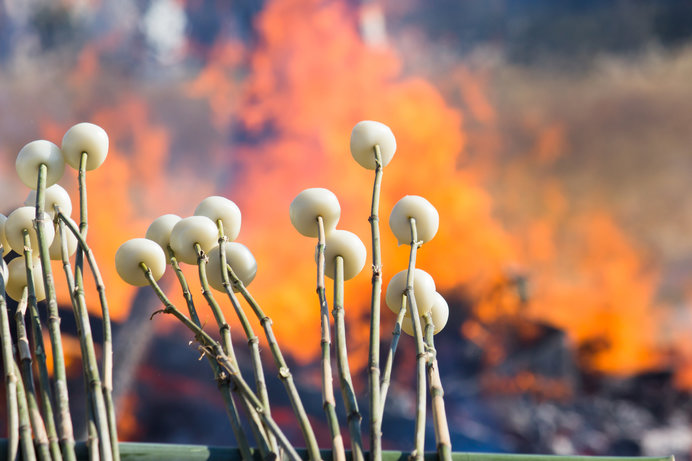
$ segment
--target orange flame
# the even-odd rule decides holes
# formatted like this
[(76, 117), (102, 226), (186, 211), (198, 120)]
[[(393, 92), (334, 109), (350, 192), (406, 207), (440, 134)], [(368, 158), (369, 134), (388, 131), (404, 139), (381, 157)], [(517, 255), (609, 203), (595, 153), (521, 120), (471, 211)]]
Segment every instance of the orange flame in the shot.
[[(661, 364), (658, 326), (662, 324), (654, 298), (658, 275), (606, 209), (570, 214), (574, 203), (559, 182), (540, 172), (560, 158), (568, 141), (568, 127), (530, 116), (516, 129), (533, 140), (526, 159), (499, 163), (499, 154), (514, 147), (505, 145), (497, 127), (498, 113), (487, 93), (487, 75), (458, 66), (440, 86), (453, 104), (430, 81), (404, 73), (402, 60), (388, 46), (369, 47), (358, 34), (359, 14), (342, 1), (275, 0), (268, 3), (256, 21), (257, 45), (252, 49), (231, 40), (219, 41), (196, 76), (164, 90), (135, 87), (117, 100), (109, 96), (114, 78), (98, 56), (119, 43), (116, 35), (85, 48), (64, 90), (74, 101), (74, 111), (60, 121), (45, 115), (40, 124), (47, 139), (58, 140), (70, 124), (83, 119), (102, 125), (110, 135), (111, 150), (105, 166), (88, 174), (90, 239), (107, 285), (112, 314), (117, 321), (127, 315), (134, 292), (114, 273), (113, 256), (124, 240), (143, 235), (149, 222), (163, 213), (189, 215), (201, 199), (219, 190), (241, 206), (244, 225), (239, 239), (250, 247), (259, 262), (259, 274), (250, 288), (274, 321), (278, 339), (298, 360), (313, 360), (319, 349), (318, 303), (314, 291), (314, 242), (300, 236), (290, 226), (287, 209), (292, 198), (304, 188), (321, 186), (333, 190), (341, 200), (342, 218), (339, 227), (356, 232), (366, 243), (369, 239), (368, 218), (373, 175), (353, 162), (348, 151), (350, 128), (361, 119), (377, 119), (391, 126), (400, 148), (391, 164), (385, 168), (380, 213), (385, 281), (407, 266), (408, 247), (398, 248), (386, 225), (390, 209), (405, 194), (424, 195), (440, 211), (440, 233), (420, 250), (418, 266), (433, 274), (440, 292), (461, 292), (476, 304), (474, 313), (479, 322), (490, 322), (502, 316), (519, 316), (546, 321), (565, 329), (577, 344), (603, 337), (608, 343), (589, 364), (599, 370), (626, 373)], [(370, 276), (367, 269), (347, 285), (346, 300), (354, 368), (365, 363)], [(515, 270), (527, 274), (532, 296), (527, 304), (511, 289), (498, 289)], [(383, 333), (394, 320), (385, 310)], [(76, 198), (75, 179), (66, 184)], [(463, 331), (480, 332), (466, 324)], [(229, 148), (228, 136), (238, 141)], [(194, 269), (186, 268), (194, 281)]]

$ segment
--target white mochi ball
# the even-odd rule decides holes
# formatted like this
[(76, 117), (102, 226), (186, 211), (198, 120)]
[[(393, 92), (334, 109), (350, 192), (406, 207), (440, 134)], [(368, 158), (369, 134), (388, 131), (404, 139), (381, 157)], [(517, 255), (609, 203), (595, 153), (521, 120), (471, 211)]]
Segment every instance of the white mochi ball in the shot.
[[(39, 252), (38, 239), (35, 227), (34, 229), (35, 208), (30, 206), (24, 206), (15, 210), (9, 215), (5, 224), (5, 236), (11, 248), (16, 252), (20, 254), (24, 254), (24, 242), (23, 229), (28, 230), (29, 234), (31, 249), (35, 252)], [(55, 232), (54, 227), (49, 215), (44, 212), (43, 229), (46, 240), (46, 244), (50, 246), (53, 240)]]
[(216, 225), (207, 216), (191, 216), (180, 220), (172, 229), (170, 239), (170, 245), (179, 261), (189, 264), (196, 265), (198, 258), (198, 254), (195, 249), (195, 244), (198, 243), (203, 251), (206, 253), (218, 243), (218, 230)]
[(144, 237), (155, 242), (163, 249), (165, 254), (168, 254), (168, 249), (170, 242), (170, 237), (173, 228), (182, 218), (174, 214), (166, 214), (155, 219), (148, 228)]
[(99, 167), (105, 160), (108, 152), (109, 144), (108, 136), (104, 129), (92, 123), (83, 122), (72, 126), (65, 134), (62, 141), (62, 152), (65, 162), (78, 171), (83, 151), (87, 153), (86, 170), (93, 170)]
[(363, 168), (374, 170), (376, 166), (374, 147), (378, 145), (380, 149), (382, 165), (384, 167), (390, 162), (394, 155), (396, 150), (396, 141), (394, 135), (389, 127), (379, 122), (366, 120), (357, 123), (352, 130), (350, 141), (350, 149), (353, 157)]
[[(8, 275), (6, 285), (6, 294), (16, 301), (20, 300), (24, 289), (27, 285), (27, 278), (25, 261), (23, 257), (19, 257), (12, 260), (8, 265)], [(45, 299), (45, 290), (42, 275), (42, 268), (39, 260), (32, 260), (32, 266), (34, 287), (37, 301), (41, 301)]]
[[(50, 215), (52, 219), (55, 219), (55, 207), (57, 206), (62, 214), (68, 217), (71, 216), (72, 210), (72, 204), (71, 199), (67, 191), (58, 184), (55, 184), (45, 189), (45, 206), (44, 210)], [(27, 206), (35, 207), (37, 194), (36, 190), (31, 190), (28, 196), (24, 203)]]
[(366, 249), (364, 245), (357, 235), (348, 231), (342, 230), (334, 230), (326, 235), (325, 256), (325, 275), (333, 279), (335, 278), (336, 258), (340, 255), (343, 259), (343, 270), (344, 280), (348, 280), (359, 274), (363, 268), (366, 260)]
[(232, 201), (224, 197), (218, 196), (211, 196), (204, 199), (197, 207), (194, 213), (195, 216), (206, 216), (216, 225), (218, 220), (222, 221), (224, 233), (230, 241), (235, 240), (239, 234), (241, 227), (241, 212), (238, 206)]
[(165, 272), (166, 264), (166, 258), (160, 246), (151, 240), (143, 238), (136, 238), (125, 242), (118, 249), (115, 256), (115, 263), (117, 272), (124, 281), (135, 286), (147, 286), (149, 283), (140, 264), (143, 263), (151, 270), (152, 275), (155, 280), (159, 280)]
[[(431, 308), (430, 312), (434, 329), (433, 334), (438, 334), (447, 324), (449, 317), (449, 308), (447, 303), (443, 296), (437, 292), (436, 293), (435, 300)], [(414, 336), (412, 317), (405, 317), (402, 321), (402, 330), (410, 336)], [(421, 326), (423, 334), (425, 333), (425, 319), (421, 316)]]
[(414, 218), (415, 220), (418, 241), (427, 242), (431, 240), (437, 232), (439, 227), (439, 214), (433, 205), (423, 197), (411, 195), (407, 195), (398, 201), (393, 208), (389, 220), (389, 225), (399, 244), (411, 244), (411, 233), (410, 218)]
[[(226, 263), (231, 266), (235, 274), (246, 287), (254, 280), (257, 270), (257, 263), (251, 251), (244, 245), (237, 242), (230, 242), (225, 245), (226, 259)], [(221, 265), (220, 248), (217, 246), (208, 251), (209, 260), (206, 267), (208, 282), (215, 289), (221, 292), (226, 292), (223, 283), (223, 278), (221, 270)]]
[(340, 205), (335, 194), (327, 189), (323, 188), (308, 188), (299, 193), (294, 199), (290, 205), (289, 210), (289, 214), (291, 222), (298, 232), (307, 237), (318, 237), (318, 228), (317, 217), (322, 216), (325, 232), (327, 233), (335, 229), (340, 217)]
[(38, 173), (41, 164), (47, 165), (46, 186), (54, 185), (62, 176), (64, 172), (65, 164), (60, 148), (56, 145), (46, 140), (36, 140), (25, 145), (20, 151), (16, 160), (16, 169), (19, 177), (26, 186), (32, 189), (37, 189)]
[[(435, 300), (436, 287), (433, 278), (426, 272), (420, 269), (416, 268), (414, 274), (413, 286), (414, 294), (419, 315), (429, 312)], [(400, 311), (402, 303), (402, 298), (405, 293), (407, 286), (407, 270), (403, 270), (392, 277), (389, 283), (386, 294), (386, 302), (389, 308), (396, 314)], [(411, 315), (410, 310), (407, 305), (406, 317)]]

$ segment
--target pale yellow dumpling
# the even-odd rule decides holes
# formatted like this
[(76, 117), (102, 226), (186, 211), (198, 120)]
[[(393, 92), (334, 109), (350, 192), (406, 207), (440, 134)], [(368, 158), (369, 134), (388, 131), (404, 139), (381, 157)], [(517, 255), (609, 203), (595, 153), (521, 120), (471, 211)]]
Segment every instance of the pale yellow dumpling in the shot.
[(218, 196), (211, 196), (204, 199), (195, 210), (194, 216), (206, 216), (216, 225), (218, 220), (222, 221), (224, 233), (230, 242), (234, 240), (238, 237), (241, 227), (241, 212), (238, 206), (232, 201), (224, 197)]
[[(235, 274), (245, 286), (249, 285), (254, 279), (257, 271), (257, 264), (255, 259), (250, 250), (244, 245), (237, 242), (230, 242), (225, 245), (226, 258), (226, 262), (233, 270)], [(209, 260), (206, 267), (206, 271), (209, 284), (215, 289), (221, 292), (226, 292), (223, 283), (223, 276), (221, 270), (220, 248), (217, 246), (208, 251)]]
[[(44, 211), (50, 215), (52, 219), (55, 219), (55, 209), (57, 206), (62, 214), (68, 217), (72, 214), (72, 204), (71, 199), (67, 191), (58, 184), (55, 184), (45, 189), (45, 204)], [(31, 190), (24, 203), (27, 206), (35, 207), (37, 194), (35, 190)]]
[(36, 140), (25, 145), (20, 151), (16, 160), (16, 169), (19, 177), (26, 186), (32, 189), (36, 189), (38, 184), (38, 172), (41, 164), (45, 164), (47, 168), (46, 181), (46, 187), (50, 186), (57, 182), (62, 176), (64, 172), (65, 164), (60, 148), (56, 145), (46, 140)]
[[(420, 315), (427, 313), (431, 308), (435, 300), (436, 287), (433, 278), (426, 272), (420, 269), (416, 268), (414, 273), (413, 288), (417, 307)], [(387, 288), (386, 297), (386, 302), (389, 308), (396, 314), (401, 310), (402, 298), (407, 287), (407, 270), (403, 270), (392, 277)], [(406, 316), (410, 316), (410, 312), (407, 307)]]
[[(433, 330), (433, 334), (438, 334), (447, 324), (449, 317), (449, 308), (447, 303), (443, 296), (438, 292), (436, 292), (435, 300), (431, 308), (430, 312), (434, 329)], [(402, 330), (410, 336), (414, 336), (412, 317), (408, 316), (402, 320)], [(421, 316), (421, 324), (422, 332), (425, 333), (425, 319)]]
[(310, 188), (304, 190), (297, 195), (291, 203), (289, 209), (289, 214), (291, 222), (298, 232), (307, 237), (318, 237), (318, 225), (317, 218), (321, 216), (324, 224), (325, 233), (329, 232), (335, 229), (340, 217), (341, 208), (338, 200), (335, 194), (327, 189), (323, 188)]
[(174, 214), (166, 214), (155, 219), (148, 228), (144, 237), (157, 243), (161, 247), (165, 254), (168, 254), (168, 249), (170, 242), (170, 238), (172, 230), (181, 219), (182, 218)]
[(198, 243), (203, 251), (206, 253), (218, 243), (218, 230), (216, 225), (207, 216), (192, 216), (180, 220), (172, 229), (170, 239), (170, 245), (179, 261), (189, 264), (197, 265), (198, 254), (195, 249), (195, 244)]
[[(20, 254), (24, 254), (24, 229), (28, 230), (31, 248), (35, 252), (39, 252), (38, 239), (34, 225), (35, 211), (35, 207), (25, 206), (17, 209), (10, 214), (5, 223), (5, 237), (11, 248), (16, 252)], [(44, 213), (43, 228), (47, 246), (52, 243), (55, 233), (53, 224), (48, 214)]]
[(376, 144), (380, 147), (382, 166), (384, 167), (390, 162), (394, 155), (396, 150), (396, 140), (393, 133), (389, 127), (384, 124), (379, 122), (366, 120), (357, 123), (352, 130), (350, 141), (350, 150), (353, 157), (363, 168), (374, 170), (376, 167), (374, 148)]
[(367, 255), (365, 246), (357, 235), (348, 231), (342, 230), (334, 230), (327, 234), (326, 238), (325, 255), (325, 275), (333, 279), (335, 278), (336, 258), (340, 255), (343, 259), (343, 272), (344, 280), (348, 280), (354, 277), (360, 273), (364, 267)]
[(438, 230), (439, 226), (439, 214), (433, 205), (423, 197), (412, 195), (407, 195), (398, 201), (393, 208), (389, 220), (389, 225), (399, 244), (411, 244), (411, 232), (410, 217), (415, 219), (417, 235), (417, 240), (424, 243), (429, 241), (434, 237)]
[(87, 153), (86, 170), (93, 170), (99, 167), (105, 160), (108, 152), (109, 144), (108, 136), (104, 129), (92, 123), (83, 122), (72, 126), (65, 134), (62, 140), (62, 152), (65, 162), (75, 169), (79, 169), (81, 159), (83, 151)]
[[(8, 263), (8, 276), (6, 284), (6, 294), (16, 301), (20, 300), (24, 289), (27, 285), (26, 267), (24, 257), (17, 257)], [(41, 301), (45, 299), (45, 290), (42, 275), (42, 268), (39, 260), (32, 260), (32, 266), (33, 282), (37, 301)]]
[(120, 246), (115, 255), (115, 263), (117, 272), (124, 281), (135, 286), (147, 286), (149, 283), (140, 264), (143, 263), (150, 269), (154, 280), (159, 280), (165, 271), (166, 265), (166, 258), (160, 246), (151, 240), (143, 238), (136, 238), (127, 241)]

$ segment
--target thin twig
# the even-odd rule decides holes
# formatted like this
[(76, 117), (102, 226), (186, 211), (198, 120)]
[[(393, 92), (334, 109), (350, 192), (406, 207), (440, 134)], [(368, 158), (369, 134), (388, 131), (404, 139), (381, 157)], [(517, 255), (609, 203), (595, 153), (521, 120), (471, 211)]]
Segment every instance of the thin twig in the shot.
[[(0, 274), (0, 329), (2, 352), (2, 361), (4, 369), (6, 390), (7, 420), (7, 450), (6, 455), (8, 461), (15, 461), (18, 459), (19, 433), (19, 419), (17, 397), (17, 377), (15, 371), (10, 330), (10, 325), (5, 296), (5, 281), (1, 272)], [(0, 243), (0, 258), (2, 258), (4, 252)]]
[[(230, 384), (228, 378), (222, 375), (224, 374), (218, 364), (210, 357), (208, 357), (217, 385), (222, 396), (232, 429), (242, 455), (243, 460), (248, 461), (252, 459), (250, 448), (246, 437), (244, 433), (237, 408), (233, 399), (230, 393)], [(169, 245), (168, 250), (169, 260), (173, 268), (182, 290), (191, 319), (201, 329), (201, 325), (187, 281), (180, 267), (174, 252)]]
[(336, 406), (333, 385), (333, 377), (330, 353), (331, 344), (328, 305), (326, 297), (325, 280), (325, 232), (322, 216), (318, 216), (317, 221), (318, 226), (317, 263), (317, 292), (320, 305), (321, 333), (321, 344), (322, 356), (321, 360), (322, 370), (322, 400), (327, 419), (329, 429), (332, 439), (333, 454), (335, 461), (345, 461), (345, 449), (336, 412)]
[(420, 244), (417, 238), (417, 232), (415, 218), (409, 218), (411, 233), (411, 246), (407, 278), (406, 294), (412, 319), (417, 356), (416, 360), (417, 366), (416, 403), (415, 434), (415, 440), (414, 449), (410, 454), (409, 459), (419, 461), (423, 461), (424, 457), (425, 431), (426, 397), (426, 375), (425, 362), (426, 354), (418, 309), (414, 293), (414, 278), (417, 248)]
[[(206, 273), (207, 256), (198, 243), (194, 243), (194, 247), (198, 255), (198, 273), (202, 289), (203, 295), (212, 311), (218, 326), (221, 337), (221, 342), (224, 352), (233, 362), (237, 362), (232, 342), (230, 330), (230, 326), (227, 322), (223, 313), (219, 305), (214, 297), (209, 285)], [(230, 415), (236, 421), (231, 421), (232, 426), (239, 444), (247, 444), (247, 438), (242, 428), (237, 410), (230, 413)], [(247, 452), (249, 455), (249, 445)]]
[(314, 432), (306, 413), (293, 379), (292, 375), (284, 358), (272, 329), (272, 320), (265, 314), (246, 288), (243, 283), (236, 275), (231, 267), (227, 265), (228, 274), (235, 289), (241, 293), (252, 309), (263, 327), (268, 344), (276, 365), (279, 371), (279, 376), (285, 387), (294, 412), (298, 420), (307, 448), (310, 460), (315, 461), (320, 460), (321, 456)]
[[(87, 414), (87, 445), (90, 460), (99, 460), (98, 443), (98, 431), (96, 425), (96, 416), (94, 411), (93, 402), (92, 389), (90, 385), (89, 370), (94, 369), (95, 365), (89, 365), (89, 355), (93, 354), (95, 358), (95, 352), (90, 328), (90, 324), (87, 319), (87, 327), (84, 326), (84, 316), (88, 314), (85, 309), (81, 309), (76, 288), (75, 281), (68, 253), (65, 219), (61, 217), (60, 209), (56, 205), (55, 210), (56, 220), (58, 224), (58, 233), (61, 245), (61, 259), (75, 319), (78, 337), (80, 342), (81, 357), (83, 365), (82, 370), (87, 396), (86, 400)], [(85, 335), (85, 328), (89, 335)], [(73, 234), (79, 234), (79, 232), (73, 232)], [(80, 311), (84, 310), (84, 314)], [(87, 343), (91, 343), (90, 347)]]
[[(36, 305), (36, 298), (32, 282), (29, 288), (25, 287), (17, 308), (15, 314), (15, 318), (17, 337), (17, 346), (20, 363), (20, 372), (25, 392), (30, 423), (32, 427), (35, 440), (35, 448), (37, 449), (38, 459), (42, 461), (49, 461), (51, 459), (47, 435), (45, 430), (45, 426), (38, 407), (38, 403), (36, 395), (33, 377), (31, 352), (25, 324), (25, 316), (29, 297), (33, 298), (29, 301)], [(31, 269), (27, 268), (27, 274), (32, 276)]]
[(213, 295), (209, 286), (206, 273), (206, 265), (208, 261), (208, 257), (197, 242), (194, 246), (198, 256), (197, 262), (198, 264), (198, 273), (204, 297), (212, 311), (218, 326), (221, 338), (221, 343), (226, 354), (234, 361), (236, 360), (230, 332), (230, 326), (227, 322), (219, 305)]
[[(75, 277), (78, 281), (77, 272), (83, 273), (83, 258), (85, 254), (89, 260), (89, 264), (94, 275), (102, 313), (103, 344), (102, 359), (102, 375), (101, 390), (103, 394), (106, 407), (109, 435), (109, 443), (112, 456), (114, 461), (120, 461), (116, 415), (112, 396), (113, 390), (113, 341), (112, 328), (108, 305), (105, 293), (105, 287), (99, 275), (97, 277), (98, 270), (93, 257), (83, 245), (82, 251), (78, 251), (75, 262)], [(86, 169), (88, 158), (88, 152), (81, 152), (78, 175), (80, 198), (80, 223), (79, 232), (85, 244), (88, 229), (88, 213), (86, 179)]]
[(235, 383), (239, 390), (251, 403), (256, 409), (263, 422), (276, 437), (290, 459), (294, 461), (302, 461), (300, 457), (274, 420), (264, 410), (261, 402), (240, 374), (237, 363), (233, 361), (225, 354), (221, 345), (212, 338), (203, 330), (188, 318), (173, 305), (155, 281), (151, 272), (143, 262), (139, 264), (146, 278), (165, 307), (161, 312), (173, 315), (194, 333), (196, 340), (205, 354), (210, 354), (228, 373), (231, 380)]
[(44, 226), (46, 219), (44, 215), (47, 168), (46, 164), (41, 164), (38, 170), (38, 179), (36, 191), (36, 214), (35, 225), (38, 242), (42, 271), (44, 287), (46, 295), (48, 310), (48, 327), (52, 351), (58, 428), (58, 432), (61, 442), (63, 457), (66, 461), (75, 461), (73, 427), (69, 407), (69, 399), (63, 349), (60, 330), (60, 320), (49, 252), (49, 247), (45, 233)]
[(424, 316), (425, 322), (425, 341), (428, 352), (428, 358), (426, 366), (433, 418), (434, 427), (439, 461), (452, 461), (452, 452), (451, 441), (444, 402), (444, 391), (441, 382), (433, 337), (434, 333), (434, 327), (431, 314), (427, 312)]
[(385, 365), (381, 386), (380, 397), (381, 401), (380, 414), (380, 418), (383, 418), (386, 400), (387, 395), (391, 380), (391, 375), (394, 358), (398, 345), (399, 340), (401, 336), (402, 327), (401, 326), (407, 310), (407, 298), (405, 294), (402, 297), (402, 304), (396, 319), (394, 328), (392, 334), (392, 339)]
[(382, 283), (382, 269), (380, 243), (379, 216), (379, 201), (383, 169), (381, 153), (379, 145), (375, 145), (373, 150), (375, 158), (375, 176), (369, 221), (371, 225), (372, 247), (373, 260), (372, 265), (371, 321), (370, 326), (369, 359), (368, 363), (370, 400), (369, 399), (370, 417), (370, 441), (371, 461), (381, 461), (382, 456), (381, 435), (382, 420), (380, 416), (380, 366), (379, 362), (380, 344), (380, 310)]
[[(216, 222), (219, 233), (219, 256), (221, 276), (224, 288), (244, 331), (251, 353), (251, 360), (255, 381), (256, 391), (267, 413), (271, 414), (270, 404), (262, 362), (259, 350), (259, 340), (255, 334), (249, 321), (232, 288), (228, 274), (225, 268), (227, 264), (226, 249), (227, 238), (223, 228), (223, 223), (220, 219)], [(264, 432), (267, 436), (266, 442), (270, 445), (272, 451), (276, 452), (278, 448), (275, 438), (270, 433), (266, 434), (266, 427)], [(255, 412), (250, 409), (252, 415)], [(258, 427), (253, 429), (261, 429)]]
[[(110, 428), (107, 404), (99, 371), (90, 323), (86, 303), (83, 279), (83, 265), (81, 269), (77, 266), (77, 262), (82, 262), (85, 254), (91, 266), (93, 255), (84, 238), (71, 219), (58, 210), (56, 214), (60, 222), (64, 224), (73, 234), (78, 239), (79, 245), (75, 267), (75, 277), (73, 281), (68, 274), (68, 285), (74, 287), (71, 296), (83, 355), (83, 364), (86, 377), (88, 394), (91, 400), (91, 409), (97, 432), (99, 450), (101, 461), (107, 461), (113, 459), (113, 452), (111, 444), (112, 434)], [(92, 269), (95, 280), (100, 280), (100, 274), (94, 262)], [(69, 263), (63, 259), (63, 267), (69, 267)]]
[[(29, 295), (28, 302), (35, 356), (39, 373), (39, 388), (42, 416), (51, 454), (55, 461), (62, 460), (53, 411), (53, 401), (45, 351), (42, 328), (37, 305), (33, 275), (33, 259), (28, 230), (24, 229), (23, 233), (25, 250), (24, 254), (27, 280), (27, 288)], [(30, 386), (25, 381), (25, 388), (27, 395), (27, 400), (31, 411), (31, 400), (35, 391), (32, 377)], [(29, 356), (28, 367), (22, 359), (20, 363), (31, 375), (31, 359)], [(22, 323), (26, 314), (22, 313)]]
[[(21, 456), (24, 461), (36, 461), (36, 456), (34, 446), (32, 439), (31, 427), (28, 406), (24, 386), (22, 380), (18, 378), (17, 383), (17, 396), (18, 408), (19, 424), (18, 428), (19, 432), (19, 438), (21, 449)], [(15, 373), (18, 377), (20, 373), (17, 363), (13, 359), (12, 364)]]
[(347, 420), (351, 441), (352, 461), (364, 461), (361, 430), (361, 423), (362, 417), (360, 413), (350, 371), (346, 341), (344, 302), (344, 265), (343, 257), (337, 255), (335, 267), (333, 313), (335, 324), (335, 334), (337, 353), (337, 365), (339, 373), (340, 385), (347, 415)]

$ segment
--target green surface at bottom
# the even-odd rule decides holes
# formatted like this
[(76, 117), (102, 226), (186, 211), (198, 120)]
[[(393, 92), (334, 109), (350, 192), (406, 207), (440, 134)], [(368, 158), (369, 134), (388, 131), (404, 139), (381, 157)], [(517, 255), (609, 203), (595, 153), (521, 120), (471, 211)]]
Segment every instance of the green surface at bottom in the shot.
[[(198, 445), (162, 444), (150, 443), (120, 442), (120, 449), (121, 461), (128, 461), (241, 461), (240, 451), (236, 448)], [(511, 454), (474, 453), (454, 452), (452, 456), (454, 461), (597, 461), (674, 461), (674, 456), (652, 457), (613, 457), (591, 456), (567, 456), (545, 455)], [(383, 461), (407, 461), (409, 453), (397, 451), (383, 451)], [(78, 460), (88, 461), (87, 447), (84, 442), (79, 442), (76, 448)], [(7, 440), (3, 438), (0, 442), (0, 461), (6, 460), (7, 446)], [(425, 454), (425, 461), (437, 461), (437, 453), (431, 452)], [(332, 461), (331, 451), (323, 450), (322, 457), (324, 461)], [(303, 449), (297, 449), (302, 458), (307, 460), (307, 451)], [(261, 461), (259, 451), (254, 451), (255, 459)], [(347, 451), (347, 457), (350, 461), (350, 453)]]

